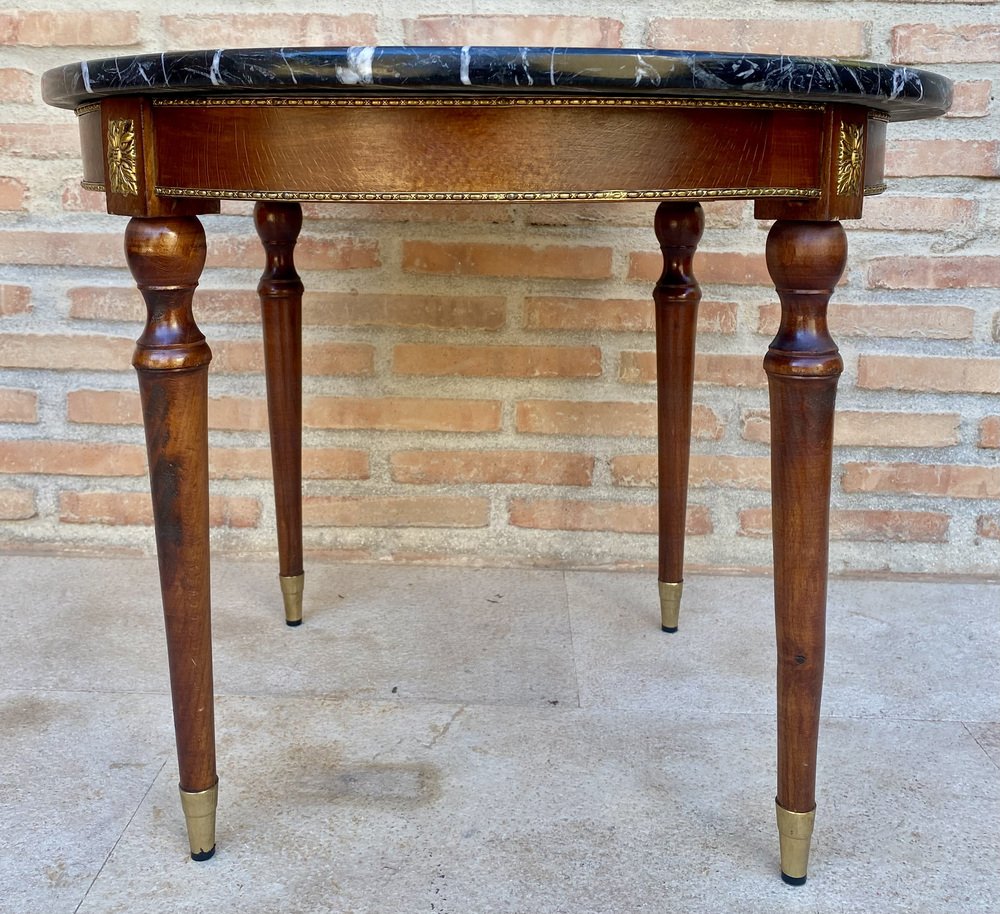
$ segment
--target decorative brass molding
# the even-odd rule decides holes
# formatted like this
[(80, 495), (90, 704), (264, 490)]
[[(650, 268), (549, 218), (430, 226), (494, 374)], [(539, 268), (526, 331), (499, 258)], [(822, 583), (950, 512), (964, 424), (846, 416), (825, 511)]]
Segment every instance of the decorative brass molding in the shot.
[(339, 202), (535, 202), (640, 200), (651, 201), (677, 199), (752, 199), (766, 197), (816, 198), (820, 196), (820, 190), (811, 188), (765, 187), (721, 188), (685, 188), (661, 190), (552, 191), (442, 192), (348, 192), (211, 189), (156, 186), (155, 193), (160, 196), (218, 199)]
[(862, 193), (866, 196), (878, 195), (886, 191), (888, 185), (884, 182), (871, 185), (865, 185)]
[(130, 196), (138, 195), (136, 138), (133, 119), (113, 119), (108, 121), (107, 132), (107, 165), (108, 183), (112, 193)]
[(816, 809), (802, 813), (787, 810), (775, 801), (775, 805), (780, 847), (780, 861), (783, 877), (796, 883), (804, 882), (807, 872), (811, 839), (813, 831)]
[(864, 131), (861, 125), (846, 124), (842, 122), (840, 128), (837, 167), (837, 194), (841, 196), (850, 196), (858, 192), (861, 186), (864, 164)]
[(658, 581), (658, 585), (661, 613), (661, 627), (664, 631), (672, 633), (678, 631), (679, 613), (683, 589), (683, 582), (666, 582)]
[(186, 821), (192, 859), (202, 861), (212, 857), (215, 851), (216, 813), (218, 801), (218, 779), (213, 786), (203, 791), (191, 792), (179, 789), (182, 808)]
[(97, 182), (93, 182), (82, 180), (80, 183), (81, 188), (89, 191), (106, 192), (106, 188), (105, 184)]
[[(153, 99), (153, 106), (328, 106), (341, 107), (380, 106), (415, 107), (488, 105), (515, 106), (598, 106), (667, 107), (730, 107), (778, 110), (822, 110), (823, 105), (819, 103), (743, 100), (606, 98), (600, 99), (555, 98), (523, 99), (516, 98), (496, 99), (457, 98), (453, 99), (366, 99), (290, 98), (271, 97), (255, 98), (240, 97), (231, 99), (216, 98), (212, 99)], [(101, 102), (91, 102), (74, 109), (78, 117), (100, 109)], [(884, 111), (868, 110), (868, 119), (887, 123), (891, 118)]]
[(440, 107), (549, 107), (592, 108), (615, 107), (642, 108), (727, 108), (769, 110), (792, 110), (823, 111), (825, 106), (819, 103), (732, 99), (706, 99), (564, 96), (542, 97), (487, 97), (464, 96), (438, 98), (420, 97), (343, 97), (223, 96), (225, 97), (154, 98), (152, 104), (157, 107), (185, 106), (190, 107), (324, 107), (347, 108), (370, 107), (397, 108)]
[(279, 575), (279, 583), (282, 595), (287, 625), (292, 627), (300, 625), (302, 621), (302, 616), (304, 581), (304, 572), (297, 575), (289, 576)]

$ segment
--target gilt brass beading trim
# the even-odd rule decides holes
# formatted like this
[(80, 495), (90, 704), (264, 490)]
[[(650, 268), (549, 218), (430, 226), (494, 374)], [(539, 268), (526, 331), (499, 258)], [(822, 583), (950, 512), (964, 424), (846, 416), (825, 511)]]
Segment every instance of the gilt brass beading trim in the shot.
[(871, 185), (865, 185), (863, 191), (864, 195), (868, 196), (881, 194), (887, 190), (887, 185), (884, 181), (880, 183)]
[[(156, 186), (155, 191), (159, 196), (249, 200), (345, 202), (518, 202), (645, 200), (649, 201), (690, 198), (699, 199), (729, 199), (767, 197), (815, 198), (820, 196), (820, 190), (811, 188), (729, 188), (628, 191), (552, 192), (374, 192), (366, 193), (306, 191), (255, 191), (182, 188)], [(98, 182), (81, 181), (79, 186), (88, 191), (105, 192), (107, 186)], [(865, 194), (878, 194), (886, 191), (886, 184), (865, 186)]]
[(396, 108), (445, 107), (556, 107), (591, 108), (614, 107), (645, 108), (730, 108), (756, 110), (784, 110), (823, 111), (825, 106), (818, 103), (736, 99), (705, 99), (563, 96), (543, 97), (484, 97), (464, 96), (439, 98), (417, 97), (338, 97), (231, 96), (225, 97), (153, 98), (154, 107), (186, 106), (191, 107), (325, 107), (348, 108), (371, 107)]
[(541, 191), (462, 192), (456, 191), (412, 192), (359, 192), (281, 191), (188, 188), (156, 186), (155, 191), (158, 196), (219, 199), (344, 202), (525, 202), (645, 200), (650, 201), (680, 199), (721, 199), (773, 197), (809, 198), (820, 197), (820, 190), (811, 188), (761, 187), (727, 188), (686, 188), (663, 190)]
[(137, 170), (137, 156), (135, 126), (133, 119), (109, 119), (107, 126), (107, 176), (111, 192), (128, 196), (138, 195)]
[(87, 103), (75, 109), (76, 116), (79, 117), (92, 112), (100, 110), (101, 106), (101, 102), (90, 102), (92, 103)]

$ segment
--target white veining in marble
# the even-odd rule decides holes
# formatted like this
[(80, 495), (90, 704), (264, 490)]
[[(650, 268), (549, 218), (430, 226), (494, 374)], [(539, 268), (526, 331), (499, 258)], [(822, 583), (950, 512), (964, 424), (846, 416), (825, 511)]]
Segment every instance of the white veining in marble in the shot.
[(222, 53), (221, 49), (215, 52), (209, 74), (211, 80), (213, 85), (218, 85), (222, 84), (219, 74), (220, 61)]
[(461, 50), (460, 75), (461, 83), (465, 86), (472, 86), (469, 74), (470, 66), (470, 46), (463, 46)]
[(71, 108), (89, 100), (117, 95), (182, 92), (188, 95), (221, 90), (278, 93), (285, 91), (328, 93), (359, 89), (380, 93), (405, 92), (487, 94), (553, 93), (641, 96), (789, 99), (861, 104), (884, 111), (894, 120), (936, 116), (949, 108), (952, 86), (947, 79), (924, 71), (875, 63), (786, 56), (636, 49), (632, 50), (540, 47), (389, 47), (355, 46), (336, 48), (221, 49), (177, 52), (89, 61), (49, 70), (43, 77), (43, 96), (49, 104)]
[(642, 55), (637, 54), (635, 71), (636, 73), (634, 85), (638, 87), (644, 79), (648, 80), (652, 86), (659, 86), (661, 81), (658, 71), (652, 66), (646, 62)]
[(372, 64), (376, 48), (372, 47), (353, 47), (348, 49), (346, 66), (336, 66), (337, 78), (345, 85), (371, 85), (373, 81)]

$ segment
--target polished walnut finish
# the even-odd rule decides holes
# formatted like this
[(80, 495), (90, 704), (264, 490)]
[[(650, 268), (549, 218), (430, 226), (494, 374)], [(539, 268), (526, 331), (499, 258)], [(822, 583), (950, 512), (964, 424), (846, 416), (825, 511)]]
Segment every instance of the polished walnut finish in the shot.
[[(113, 99), (105, 115), (105, 163), (113, 124), (131, 114), (139, 153), (137, 194), (120, 204), (109, 190), (109, 208), (148, 215), (129, 228), (130, 264), (153, 310), (139, 349), (157, 529), (168, 621), (184, 610), (185, 628), (167, 626), (173, 656), (185, 656), (189, 628), (197, 628), (201, 653), (208, 652), (207, 540), (194, 534), (206, 525), (207, 487), (201, 482), (180, 488), (165, 480), (160, 468), (184, 440), (191, 464), (204, 460), (204, 377), (209, 353), (190, 315), (190, 294), (201, 265), (193, 239), (201, 237), (196, 219), (165, 216), (180, 204), (212, 211), (221, 196), (264, 195), (255, 208), (255, 222), (266, 256), (260, 284), (282, 591), (289, 624), (301, 621), (302, 569), (301, 474), (301, 284), (292, 257), (303, 217), (295, 197), (340, 196), (353, 186), (362, 194), (389, 194), (391, 199), (418, 199), (450, 185), (460, 197), (474, 187), (501, 197), (506, 187), (541, 195), (548, 186), (585, 199), (631, 174), (631, 187), (662, 184), (654, 228), (665, 264), (654, 292), (657, 343), (661, 626), (676, 631), (681, 591), (697, 309), (701, 294), (692, 265), (705, 220), (696, 199), (672, 200), (671, 188), (706, 199), (736, 195), (755, 198), (757, 209), (782, 218), (769, 235), (766, 258), (783, 304), (783, 323), (765, 361), (772, 392), (776, 605), (779, 657), (779, 809), (798, 814), (814, 809), (815, 757), (822, 666), (833, 398), (840, 361), (825, 329), (825, 306), (847, 255), (840, 223), (825, 221), (831, 213), (860, 214), (864, 185), (845, 181), (837, 159), (842, 129), (881, 123), (855, 108), (754, 108), (577, 106), (556, 109), (485, 104), (453, 110), (432, 105), (346, 110), (347, 117), (328, 118), (326, 107), (215, 104), (159, 105), (140, 100)], [(204, 790), (214, 782), (210, 721), (201, 717), (211, 668), (198, 661), (198, 684), (172, 660), (183, 789)], [(546, 122), (585, 146), (571, 154), (561, 145), (532, 165)], [(630, 126), (652, 145), (638, 154), (612, 139)], [(472, 151), (503, 137), (503, 156), (481, 157)], [(208, 149), (205, 137), (240, 137), (222, 151)], [(156, 181), (141, 160), (141, 150), (155, 148)], [(383, 152), (367, 163), (359, 153), (380, 137)], [(154, 355), (168, 361), (172, 372), (154, 371)], [(138, 245), (139, 227), (161, 243)], [(805, 878), (789, 874), (798, 864), (782, 862), (788, 880)], [(173, 535), (183, 528), (184, 549), (178, 549)], [(190, 440), (163, 429), (181, 426)], [(815, 155), (792, 154), (801, 143)], [(333, 130), (339, 143), (320, 140)], [(803, 185), (785, 195), (788, 183)]]
[[(218, 199), (355, 201), (633, 199), (756, 199), (760, 218), (777, 218), (784, 201), (800, 201), (800, 218), (854, 218), (860, 215), (862, 195), (883, 190), (885, 120), (857, 106), (699, 100), (545, 99), (526, 105), (514, 98), (472, 99), (334, 100), (322, 98), (220, 98), (212, 100), (163, 100), (109, 99), (79, 116), (86, 186), (108, 191), (109, 211), (139, 214), (218, 211)], [(112, 123), (125, 119), (133, 122), (138, 153), (156, 164), (139, 169), (139, 194), (132, 199), (109, 190), (107, 146)], [(837, 192), (841, 125), (861, 130), (866, 148), (862, 183), (847, 193)], [(330, 135), (350, 138), (350, 142), (329, 142)], [(607, 147), (614, 146), (617, 155), (607, 158)], [(617, 143), (627, 131), (629, 144)]]
[[(137, 369), (147, 445), (173, 707), (181, 790), (190, 794), (208, 791), (217, 783), (215, 751), (210, 603), (210, 565), (208, 495), (207, 382), (211, 352), (192, 315), (192, 296), (206, 259), (205, 235), (197, 217), (167, 218), (132, 218), (125, 232), (126, 260), (147, 305), (147, 323), (136, 344), (133, 365)], [(210, 855), (215, 845), (191, 850), (196, 855)]]
[(659, 583), (672, 586), (661, 587), (661, 627), (670, 633), (677, 630), (683, 566), (692, 410), (696, 327), (701, 291), (693, 273), (693, 258), (704, 229), (704, 215), (700, 204), (688, 202), (664, 203), (657, 207), (654, 228), (664, 259), (663, 272), (653, 291), (655, 318), (658, 414), (658, 455)]
[[(781, 812), (804, 814), (811, 835), (815, 798), (816, 762), (825, 649), (825, 624), (834, 411), (837, 383), (844, 366), (827, 326), (827, 305), (847, 262), (847, 240), (841, 223), (777, 221), (770, 230), (766, 246), (766, 262), (781, 302), (781, 324), (764, 360), (770, 395), (772, 494), (777, 660), (778, 742), (777, 797), (779, 825), (797, 819)], [(782, 876), (794, 885), (805, 881), (810, 834), (789, 841), (793, 826), (782, 830)], [(805, 855), (801, 861), (785, 859), (797, 853)]]
[[(637, 191), (676, 188), (818, 188), (817, 161), (805, 157), (775, 161), (767, 152), (776, 135), (788, 135), (788, 143), (811, 144), (822, 130), (823, 108), (760, 111), (724, 108), (607, 106), (601, 107), (491, 105), (321, 108), (301, 106), (202, 106), (155, 107), (155, 115), (172, 144), (169, 156), (161, 143), (158, 185), (168, 188), (194, 187), (208, 191), (209, 197), (275, 189), (304, 193), (346, 194), (372, 192), (534, 193), (584, 190), (598, 186)], [(287, 156), (298, 163), (293, 173), (282, 168), (279, 176), (273, 158), (246, 155), (262, 143), (281, 143)], [(686, 155), (678, 133), (708, 152), (696, 161)], [(610, 161), (603, 151), (626, 131), (630, 138)], [(351, 137), (351, 143), (329, 143), (325, 137), (330, 129)], [(560, 136), (559, 144), (547, 143), (550, 136)]]
[(280, 576), (282, 580), (287, 624), (294, 625), (301, 623), (303, 561), (301, 481), (302, 413), (302, 305), (303, 285), (295, 269), (293, 257), (295, 243), (302, 226), (302, 211), (299, 203), (262, 202), (255, 206), (254, 221), (265, 252), (265, 268), (257, 288), (261, 303), (269, 425), (276, 509)]
[(770, 230), (766, 246), (766, 262), (781, 301), (781, 324), (763, 362), (769, 383), (772, 438), (772, 498), (777, 649), (778, 743), (778, 805), (787, 811), (807, 814), (815, 808), (816, 753), (825, 650), (825, 621), (834, 408), (837, 383), (844, 366), (827, 326), (827, 305), (848, 258), (846, 236), (839, 222), (778, 222)]
[[(658, 126), (645, 108), (627, 112), (612, 106), (558, 109), (558, 129), (592, 145), (576, 160), (561, 150), (527, 170), (528, 149), (509, 140), (500, 159), (464, 158), (452, 184), (462, 194), (475, 185), (491, 193), (515, 185), (537, 194), (549, 183), (582, 196), (608, 186), (651, 152), (626, 156), (610, 139), (629, 125), (667, 149), (650, 172), (665, 187), (694, 185), (693, 196), (724, 196), (720, 176), (773, 215), (783, 216), (769, 235), (766, 258), (783, 304), (783, 323), (765, 361), (772, 392), (776, 601), (779, 659), (779, 758), (777, 798), (780, 810), (801, 814), (814, 809), (815, 758), (822, 666), (833, 398), (840, 361), (825, 328), (825, 306), (847, 256), (839, 223), (799, 219), (860, 212), (863, 184), (845, 180), (837, 159), (842, 129), (873, 123), (856, 110), (702, 112), (664, 106)], [(138, 350), (168, 627), (183, 790), (205, 790), (215, 781), (210, 720), (202, 717), (210, 690), (210, 661), (196, 661), (197, 683), (175, 657), (186, 657), (190, 632), (197, 633), (199, 656), (208, 657), (207, 494), (203, 468), (196, 484), (194, 466), (204, 459), (204, 380), (209, 352), (190, 314), (191, 293), (204, 255), (197, 219), (162, 215), (178, 205), (217, 207), (215, 184), (281, 188), (269, 196), (311, 196), (301, 187), (359, 187), (364, 193), (389, 190), (403, 200), (442, 187), (451, 170), (434, 172), (441, 162), (519, 128), (541, 130), (509, 119), (522, 109), (481, 105), (445, 122), (436, 106), (386, 108), (390, 116), (419, 114), (414, 124), (381, 123), (393, 154), (401, 163), (421, 135), (434, 139), (416, 158), (428, 166), (417, 174), (383, 159), (363, 168), (352, 152), (374, 142), (373, 125), (339, 117), (332, 122), (352, 143), (319, 143), (317, 109), (293, 107), (295, 130), (269, 123), (256, 141), (246, 112), (271, 115), (285, 107), (216, 105), (164, 106), (116, 98), (107, 117), (106, 148), (131, 108), (137, 150), (156, 142), (157, 182), (139, 159), (137, 193), (119, 208), (150, 215), (129, 224), (129, 261), (152, 311)], [(661, 626), (676, 631), (681, 591), (697, 309), (701, 295), (692, 262), (705, 220), (696, 200), (667, 200), (657, 208), (654, 230), (664, 256), (664, 271), (654, 290), (657, 343)], [(301, 474), (301, 284), (292, 258), (302, 219), (298, 201), (274, 199), (257, 203), (254, 220), (266, 255), (260, 284), (282, 591), (289, 624), (301, 621), (302, 567)], [(267, 151), (255, 157), (237, 155), (237, 146), (211, 154), (197, 136), (219, 136), (227, 116), (242, 149)], [(163, 180), (189, 188), (191, 198), (161, 196)], [(787, 198), (776, 192), (792, 177), (809, 184)], [(818, 151), (816, 156), (792, 156), (786, 149), (804, 141)], [(304, 134), (324, 152), (307, 152), (298, 140)], [(691, 153), (708, 145), (715, 151), (703, 159)], [(271, 134), (297, 138), (277, 147)], [(149, 111), (170, 113), (150, 126)], [(709, 135), (723, 131), (722, 143), (709, 144)], [(527, 110), (535, 120), (545, 113), (537, 107)], [(179, 151), (165, 158), (166, 145)]]
[(289, 624), (300, 622), (303, 573), (301, 494), (301, 284), (292, 257), (303, 219), (298, 201), (659, 200), (654, 229), (663, 254), (664, 270), (654, 290), (657, 352), (661, 626), (675, 631), (681, 591), (697, 313), (700, 292), (692, 266), (705, 221), (698, 200), (753, 199), (756, 218), (777, 220), (767, 237), (766, 261), (782, 304), (781, 325), (765, 359), (771, 401), (775, 603), (778, 661), (778, 809), (782, 874), (790, 883), (804, 882), (815, 807), (816, 753), (822, 681), (834, 400), (842, 363), (826, 326), (826, 307), (847, 260), (841, 220), (860, 217), (865, 195), (883, 191), (886, 120), (937, 116), (951, 101), (948, 80), (908, 68), (794, 58), (688, 52), (557, 49), (451, 49), (348, 48), (197, 52), (84, 63), (46, 73), (44, 89), (48, 102), (78, 110), (85, 186), (104, 191), (109, 212), (133, 217), (126, 232), (126, 255), (150, 315), (135, 350), (148, 448), (182, 792), (193, 856), (201, 860), (214, 850), (215, 770), (210, 632), (206, 388), (210, 351), (192, 316), (192, 295), (205, 259), (205, 241), (196, 214), (218, 212), (220, 199), (253, 200), (265, 263), (260, 285), (282, 592)]

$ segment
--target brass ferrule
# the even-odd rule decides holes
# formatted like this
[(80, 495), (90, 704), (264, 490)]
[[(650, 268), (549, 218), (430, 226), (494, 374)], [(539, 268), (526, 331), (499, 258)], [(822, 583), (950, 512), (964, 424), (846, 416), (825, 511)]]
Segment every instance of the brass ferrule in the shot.
[(671, 583), (660, 581), (658, 583), (661, 613), (661, 625), (664, 630), (675, 631), (678, 626), (680, 605), (683, 587), (683, 582)]
[(180, 789), (181, 804), (185, 816), (192, 859), (205, 860), (212, 856), (215, 850), (216, 813), (218, 797), (218, 780), (213, 786), (203, 791), (191, 792)]
[(304, 582), (304, 572), (297, 575), (287, 576), (279, 576), (279, 582), (283, 598), (287, 625), (299, 625), (302, 620), (302, 613)]
[(776, 815), (779, 834), (781, 871), (788, 879), (798, 881), (806, 878), (811, 839), (815, 817), (815, 809), (803, 813), (789, 811), (776, 802)]

